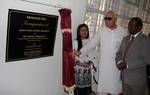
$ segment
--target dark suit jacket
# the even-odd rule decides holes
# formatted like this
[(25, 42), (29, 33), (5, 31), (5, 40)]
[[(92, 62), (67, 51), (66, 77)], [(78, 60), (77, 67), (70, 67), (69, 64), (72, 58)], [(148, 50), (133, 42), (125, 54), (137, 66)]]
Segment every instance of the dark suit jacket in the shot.
[[(136, 85), (144, 85), (146, 82), (146, 65), (150, 64), (150, 38), (146, 37), (141, 31), (140, 35), (139, 33), (136, 38), (135, 37), (133, 43), (127, 53), (127, 57), (126, 57), (125, 61), (127, 64), (127, 68), (122, 71), (123, 77), (123, 81), (125, 84)], [(127, 47), (128, 41), (130, 37), (130, 35), (127, 36), (123, 38), (125, 39), (123, 39), (120, 47), (117, 53), (116, 54), (116, 62), (120, 61), (118, 60), (123, 60), (122, 57), (126, 47)]]

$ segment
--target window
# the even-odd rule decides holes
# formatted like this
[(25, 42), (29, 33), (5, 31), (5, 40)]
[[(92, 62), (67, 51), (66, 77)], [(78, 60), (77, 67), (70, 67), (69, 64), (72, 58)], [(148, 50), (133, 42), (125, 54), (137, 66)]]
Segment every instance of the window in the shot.
[[(137, 16), (140, 8), (143, 7), (143, 10), (146, 10), (141, 12), (142, 13), (140, 17), (142, 18), (144, 22), (144, 26), (143, 31), (149, 31), (150, 29), (149, 30), (150, 24), (150, 11), (148, 13), (148, 10), (150, 10), (150, 4), (150, 0), (146, 0), (142, 1), (138, 0), (88, 0), (87, 13), (86, 11), (85, 22), (89, 27), (90, 31), (90, 34), (93, 34), (93, 32), (97, 32), (99, 28), (103, 25), (103, 21), (104, 21), (103, 19), (106, 12), (106, 11), (111, 10), (112, 10), (118, 14), (118, 24), (123, 27), (126, 28), (127, 28), (128, 22), (131, 17)], [(141, 2), (146, 5), (145, 8), (143, 4), (142, 6), (138, 3), (141, 3)]]

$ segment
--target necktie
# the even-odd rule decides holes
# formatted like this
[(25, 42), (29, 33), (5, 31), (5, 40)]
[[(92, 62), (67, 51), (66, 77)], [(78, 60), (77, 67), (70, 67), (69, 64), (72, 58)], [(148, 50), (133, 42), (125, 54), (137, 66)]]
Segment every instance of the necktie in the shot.
[(127, 53), (131, 46), (133, 42), (134, 38), (134, 36), (131, 36), (129, 40), (126, 48), (123, 55), (123, 59), (124, 61), (127, 55)]
[[(128, 42), (127, 47), (126, 47), (124, 52), (123, 55), (123, 59), (124, 61), (127, 55), (127, 53), (133, 42), (134, 38), (134, 36), (130, 36), (130, 38)], [(120, 76), (121, 80), (123, 80), (123, 73), (122, 71)]]

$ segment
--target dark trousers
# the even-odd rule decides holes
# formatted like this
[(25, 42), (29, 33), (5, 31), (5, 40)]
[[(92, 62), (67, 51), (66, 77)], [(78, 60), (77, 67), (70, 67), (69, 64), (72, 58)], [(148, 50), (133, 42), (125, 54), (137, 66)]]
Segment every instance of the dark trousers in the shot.
[(91, 87), (87, 87), (83, 88), (76, 87), (74, 91), (74, 94), (77, 95), (89, 95), (90, 92), (91, 94)]
[(150, 65), (148, 65), (147, 68), (147, 79), (149, 91), (149, 95), (150, 93)]
[(145, 87), (146, 86), (136, 86), (125, 84), (123, 84), (123, 95), (144, 95)]

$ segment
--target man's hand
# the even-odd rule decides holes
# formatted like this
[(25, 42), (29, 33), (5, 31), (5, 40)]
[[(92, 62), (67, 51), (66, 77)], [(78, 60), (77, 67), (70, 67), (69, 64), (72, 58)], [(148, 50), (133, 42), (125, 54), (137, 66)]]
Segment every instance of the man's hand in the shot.
[(127, 68), (127, 66), (125, 62), (121, 62), (118, 64), (116, 64), (118, 69), (120, 70), (124, 70), (123, 69)]

